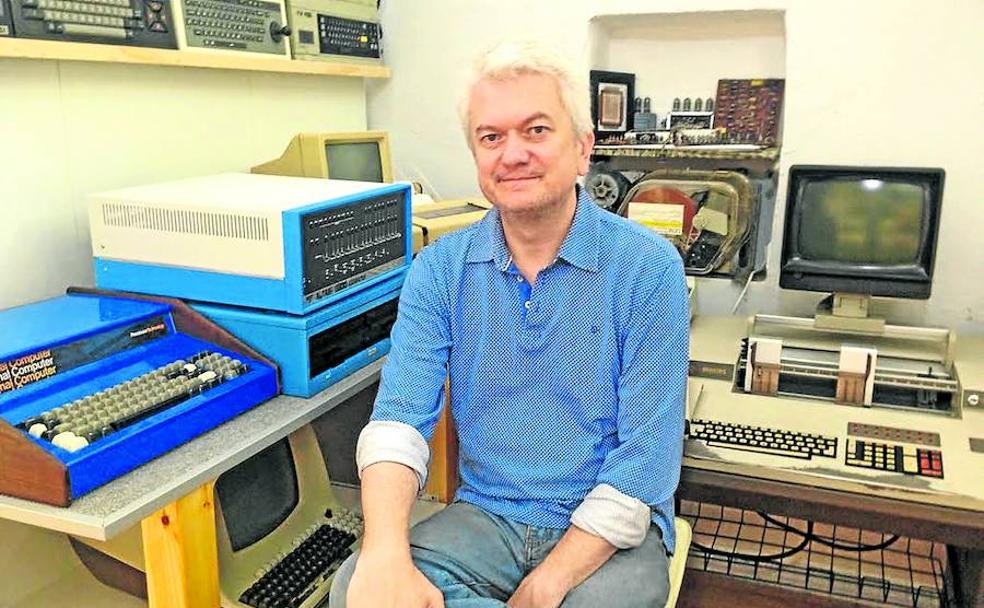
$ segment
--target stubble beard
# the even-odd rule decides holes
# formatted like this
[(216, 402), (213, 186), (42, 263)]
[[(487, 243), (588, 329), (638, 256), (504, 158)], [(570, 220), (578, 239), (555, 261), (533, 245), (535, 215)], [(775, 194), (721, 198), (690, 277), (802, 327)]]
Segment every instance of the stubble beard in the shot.
[(511, 220), (523, 222), (537, 222), (549, 217), (561, 214), (565, 207), (570, 192), (553, 193), (540, 191), (532, 201), (517, 206), (503, 205), (489, 197), (490, 202), (494, 204), (499, 211), (500, 215), (507, 217)]

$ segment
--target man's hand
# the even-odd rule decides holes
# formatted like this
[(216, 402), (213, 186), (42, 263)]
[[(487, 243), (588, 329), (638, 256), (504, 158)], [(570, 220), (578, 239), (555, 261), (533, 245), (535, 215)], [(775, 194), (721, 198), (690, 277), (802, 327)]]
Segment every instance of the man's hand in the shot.
[(541, 566), (533, 570), (520, 584), (506, 604), (511, 608), (557, 608), (570, 590), (570, 586), (559, 577), (545, 570)]
[(365, 526), (361, 550), (346, 595), (346, 607), (351, 608), (444, 608), (443, 594), (413, 565), (409, 542), (409, 513), (419, 485), (416, 473), (409, 467), (398, 463), (383, 461), (368, 466), (362, 470), (362, 501)]
[(527, 575), (507, 603), (510, 608), (556, 608), (571, 590), (585, 580), (610, 558), (617, 549), (602, 538), (589, 533), (572, 524), (540, 565)]
[(346, 608), (444, 608), (443, 595), (414, 565), (408, 555), (395, 556), (369, 552), (360, 554), (347, 591), (346, 600)]

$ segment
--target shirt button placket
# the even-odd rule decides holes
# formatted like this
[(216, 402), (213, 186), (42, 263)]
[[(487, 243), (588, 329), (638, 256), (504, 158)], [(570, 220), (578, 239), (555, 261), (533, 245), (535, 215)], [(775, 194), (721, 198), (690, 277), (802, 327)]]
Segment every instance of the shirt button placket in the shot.
[(538, 294), (542, 293), (542, 288), (543, 278), (542, 274), (538, 279), (536, 284), (531, 291), (529, 299), (524, 302), (524, 306), (526, 310), (526, 321), (524, 331), (524, 345), (527, 350), (535, 350), (542, 347), (542, 308), (537, 301), (541, 298)]

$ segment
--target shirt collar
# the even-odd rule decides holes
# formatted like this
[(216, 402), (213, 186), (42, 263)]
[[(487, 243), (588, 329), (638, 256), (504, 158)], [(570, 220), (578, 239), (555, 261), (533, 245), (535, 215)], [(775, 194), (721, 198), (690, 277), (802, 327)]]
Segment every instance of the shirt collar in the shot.
[[(576, 186), (577, 198), (575, 213), (572, 225), (560, 248), (557, 258), (584, 270), (597, 271), (599, 254), (598, 214), (605, 211), (596, 206), (584, 189)], [(493, 262), (498, 269), (505, 271), (513, 260), (506, 244), (498, 209), (492, 208), (480, 222), (470, 246), (467, 258), (467, 262)]]

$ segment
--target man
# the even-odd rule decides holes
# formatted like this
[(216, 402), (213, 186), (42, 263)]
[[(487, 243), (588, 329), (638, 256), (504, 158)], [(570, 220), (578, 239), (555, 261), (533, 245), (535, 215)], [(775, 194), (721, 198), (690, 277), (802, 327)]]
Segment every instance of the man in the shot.
[[(481, 222), (443, 238), (418, 254), (402, 292), (398, 319), (371, 422), (363, 431), (358, 448), (365, 530), (361, 552), (342, 566), (331, 594), (331, 608), (464, 608), (507, 605), (514, 608), (662, 606), (667, 595), (667, 552), (673, 549), (673, 498), (680, 470), (689, 321), (682, 262), (670, 243), (646, 229), (598, 208), (575, 183), (586, 172), (594, 139), (584, 87), (558, 55), (534, 43), (500, 45), (481, 57), (461, 110), (483, 193), (496, 206)], [(460, 486), (454, 503), (409, 531), (409, 510), (426, 477), (429, 438), (439, 416), (445, 375), (450, 373), (452, 409), (459, 437)]]

